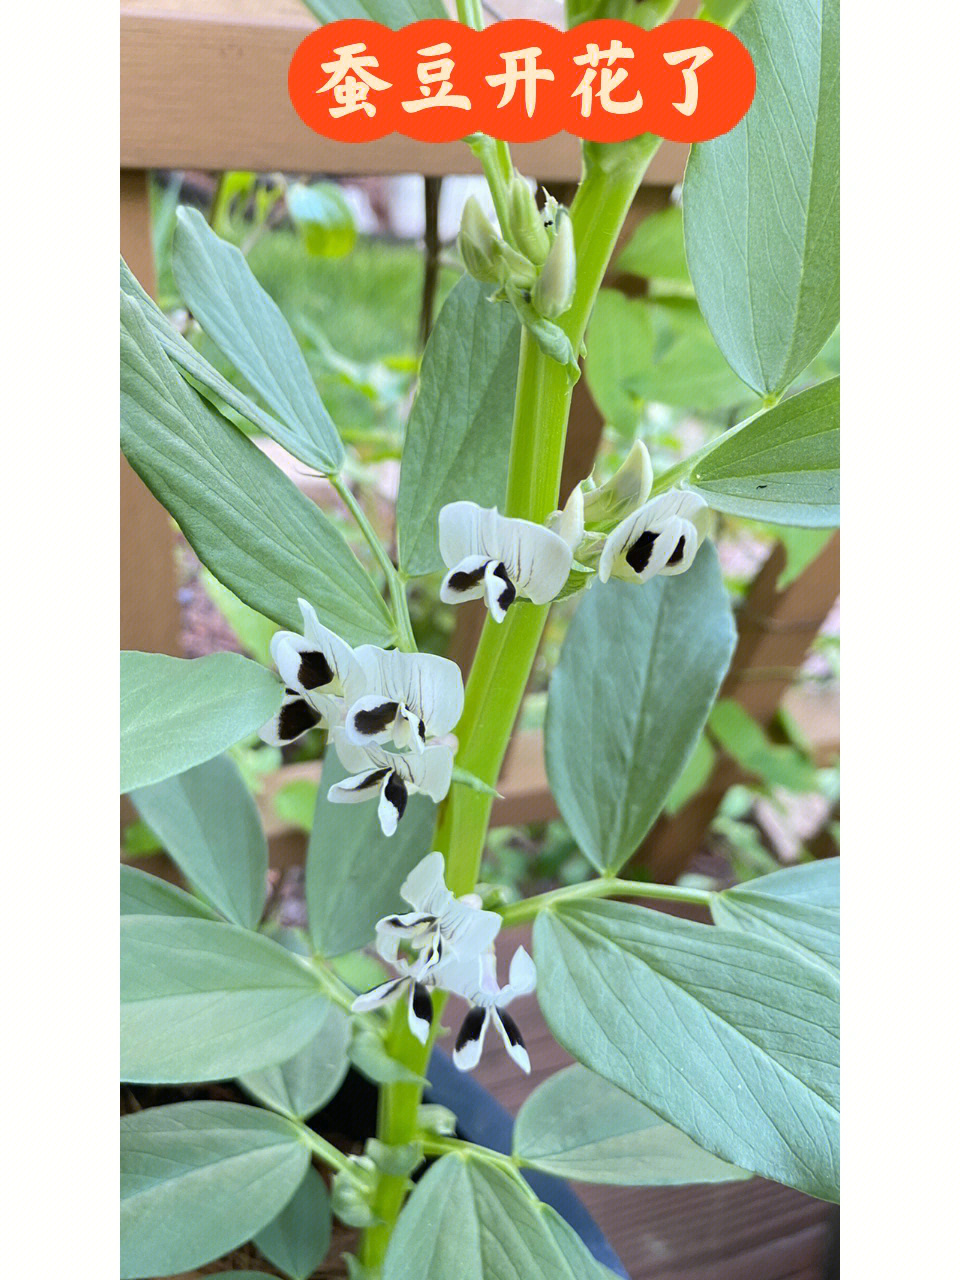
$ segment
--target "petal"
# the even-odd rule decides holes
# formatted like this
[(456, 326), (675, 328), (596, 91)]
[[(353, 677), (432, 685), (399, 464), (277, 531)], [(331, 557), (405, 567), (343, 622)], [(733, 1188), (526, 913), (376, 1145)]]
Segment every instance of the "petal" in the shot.
[(342, 765), (349, 773), (358, 773), (374, 768), (391, 769), (394, 765), (395, 757), (373, 741), (363, 746), (351, 741), (344, 728), (335, 728), (331, 734), (331, 740)]
[(432, 1027), (433, 1006), (429, 991), (426, 987), (417, 982), (411, 982), (408, 1010), (408, 1024), (412, 1033), (421, 1044), (426, 1044)]
[(348, 777), (330, 787), (327, 794), (328, 800), (332, 803), (351, 804), (373, 798), (382, 787), (383, 782), (389, 775), (389, 769), (374, 769), (360, 774)]
[(638, 535), (644, 526), (642, 510), (633, 513), (622, 520), (609, 534), (604, 544), (598, 564), (597, 575), (601, 582), (607, 582), (612, 575), (614, 568), (625, 549), (634, 541), (634, 534)]
[(444, 858), (441, 852), (432, 852), (423, 857), (408, 874), (400, 886), (400, 896), (418, 910), (438, 917), (453, 898), (444, 881)]
[(378, 692), (363, 696), (353, 703), (344, 721), (344, 732), (351, 742), (359, 746), (366, 746), (371, 743), (383, 743), (389, 741), (394, 735), (399, 706), (396, 701), (385, 700), (382, 693)]
[(400, 750), (413, 750), (419, 754), (423, 751), (427, 732), (425, 722), (413, 711), (401, 705), (394, 727), (394, 743)]
[(535, 963), (523, 946), (517, 948), (511, 960), (509, 974), (509, 982), (500, 992), (501, 999), (497, 1003), (501, 1007), (515, 998), (530, 994), (536, 988), (537, 974)]
[(484, 509), (470, 501), (460, 501), (445, 505), (439, 512), (438, 521), (439, 548), (441, 557), (449, 569), (458, 569), (466, 558), (477, 558), (483, 551), (480, 540), (480, 520)]
[(692, 565), (699, 546), (699, 539), (698, 532), (693, 523), (685, 519), (677, 518), (676, 522), (679, 532), (670, 555), (660, 571), (664, 576), (671, 576), (685, 572)]
[(448, 948), (441, 963), (434, 971), (435, 982), (444, 989), (460, 996), (471, 1003), (476, 1003), (482, 988), (482, 971), (480, 957), (475, 954), (462, 958)]
[(494, 621), (501, 623), (505, 618), (507, 609), (515, 601), (517, 593), (516, 587), (510, 580), (502, 563), (489, 561), (484, 572), (484, 591), (487, 607)]
[(453, 1064), (460, 1070), (465, 1071), (473, 1069), (479, 1061), (490, 1019), (490, 1010), (478, 1007), (473, 1007), (468, 1010), (458, 1033), (452, 1057)]
[(476, 909), (458, 900), (453, 900), (440, 917), (440, 927), (452, 950), (461, 958), (480, 957), (492, 944), (502, 925), (502, 917), (494, 912)]
[(387, 838), (394, 834), (406, 808), (408, 797), (408, 790), (403, 780), (396, 771), (390, 771), (383, 779), (380, 791), (380, 799), (378, 805), (378, 815), (382, 832)]
[(563, 509), (552, 528), (567, 544), (574, 554), (583, 539), (585, 529), (584, 524), (584, 494), (578, 483), (571, 492)]
[(447, 795), (451, 785), (454, 755), (453, 748), (443, 743), (432, 743), (424, 748), (421, 754), (395, 758), (401, 763), (401, 769), (413, 789), (425, 793), (437, 804)]
[(452, 567), (442, 581), (439, 594), (443, 603), (454, 604), (483, 597), (484, 591), (484, 571), (490, 559), (483, 555), (473, 555), (464, 558)]
[(514, 1020), (503, 1009), (493, 1009), (492, 1017), (509, 1055), (521, 1068), (525, 1073), (529, 1074), (531, 1067), (529, 1056), (525, 1047), (522, 1036)]
[(503, 540), (498, 557), (518, 592), (537, 604), (545, 604), (556, 597), (566, 582), (572, 565), (572, 550), (561, 536), (540, 525), (521, 519), (501, 519), (501, 533)]
[(365, 1012), (390, 1003), (399, 996), (404, 984), (410, 981), (406, 976), (390, 980), (356, 997), (351, 1006), (352, 1012)]
[(355, 654), (364, 671), (368, 694), (378, 693), (408, 709), (416, 719), (424, 721), (425, 729), (424, 736), (441, 736), (449, 732), (459, 720), (463, 706), (463, 682), (459, 667), (453, 661), (437, 655), (384, 650), (373, 646), (361, 646)]
[(281, 746), (294, 741), (311, 729), (321, 723), (323, 716), (296, 690), (288, 687), (285, 690), (279, 713), (258, 730), (261, 739), (271, 745)]

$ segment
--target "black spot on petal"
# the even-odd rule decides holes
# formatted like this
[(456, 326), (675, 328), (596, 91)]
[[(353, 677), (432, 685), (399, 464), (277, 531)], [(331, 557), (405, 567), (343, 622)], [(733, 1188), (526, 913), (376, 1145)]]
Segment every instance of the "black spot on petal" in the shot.
[(424, 721), (421, 718), (418, 723), (418, 733), (421, 741), (424, 742), (426, 738), (426, 729)]
[(391, 772), (386, 782), (384, 793), (387, 800), (396, 810), (398, 821), (403, 815), (407, 803), (408, 795), (406, 787), (397, 772)]
[(471, 1007), (465, 1017), (458, 1033), (454, 1049), (460, 1051), (467, 1043), (479, 1040), (487, 1012), (483, 1008)]
[(482, 581), (486, 567), (483, 563), (476, 570), (453, 572), (447, 581), (448, 587), (455, 591), (466, 591), (475, 587)]
[(658, 534), (646, 529), (628, 550), (625, 557), (626, 562), (637, 574), (642, 573), (649, 563)]
[(680, 563), (683, 557), (685, 541), (685, 536), (682, 535), (679, 539), (674, 550), (666, 563), (669, 567)]
[(433, 1007), (429, 992), (422, 984), (414, 983), (412, 995), (412, 1006), (415, 1017), (429, 1025), (432, 1023)]
[(498, 577), (505, 583), (505, 587), (498, 597), (498, 602), (501, 609), (505, 612), (514, 601), (517, 595), (516, 588), (509, 578), (503, 565), (498, 563), (494, 570), (494, 575)]
[(297, 677), (301, 685), (308, 690), (314, 690), (328, 685), (334, 680), (334, 673), (325, 655), (317, 651), (305, 651), (300, 654), (300, 664)]
[(348, 789), (356, 791), (360, 791), (378, 788), (390, 771), (385, 768), (374, 770), (363, 776), (361, 780), (353, 787)]
[(518, 1045), (525, 1048), (523, 1038), (517, 1025), (510, 1015), (500, 1008), (498, 1015), (511, 1045)]
[(353, 722), (358, 732), (367, 735), (374, 735), (385, 730), (394, 722), (398, 711), (398, 703), (389, 701), (369, 710), (360, 710), (354, 713)]
[(318, 724), (321, 718), (318, 712), (302, 698), (295, 698), (282, 704), (278, 719), (278, 735), (281, 740), (286, 742), (294, 740)]

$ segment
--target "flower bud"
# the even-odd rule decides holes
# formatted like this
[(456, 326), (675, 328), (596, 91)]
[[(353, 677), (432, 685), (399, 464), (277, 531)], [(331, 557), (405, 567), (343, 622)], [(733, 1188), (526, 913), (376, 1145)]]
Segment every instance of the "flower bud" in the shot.
[[(349, 1226), (364, 1228), (374, 1225), (379, 1221), (371, 1206), (371, 1202), (376, 1176), (376, 1167), (371, 1160), (365, 1160), (362, 1172), (371, 1174), (366, 1192), (348, 1171), (340, 1171), (333, 1177), (330, 1199), (331, 1210), (338, 1219)], [(362, 1162), (354, 1158), (350, 1163), (356, 1168)]]
[(614, 475), (602, 485), (584, 494), (584, 518), (589, 525), (597, 525), (607, 522), (617, 522), (647, 501), (653, 484), (653, 475), (651, 461), (645, 444), (638, 440), (634, 444), (623, 463)]
[(466, 202), (463, 210), (458, 241), (458, 247), (466, 269), (471, 276), (483, 283), (497, 283), (501, 279), (496, 257), (498, 238), (476, 198), (471, 195)]
[(571, 306), (576, 284), (576, 258), (572, 222), (566, 213), (559, 215), (556, 234), (532, 292), (532, 304), (539, 314), (549, 319), (562, 315)]
[(504, 285), (509, 284), (520, 290), (529, 289), (533, 286), (536, 279), (536, 268), (526, 257), (501, 240), (497, 240), (494, 245), (493, 257), (499, 268), (497, 279)]
[(516, 174), (512, 179), (508, 192), (508, 209), (510, 232), (514, 241), (523, 254), (538, 266), (546, 260), (550, 246), (550, 239), (537, 208), (535, 199), (526, 182)]

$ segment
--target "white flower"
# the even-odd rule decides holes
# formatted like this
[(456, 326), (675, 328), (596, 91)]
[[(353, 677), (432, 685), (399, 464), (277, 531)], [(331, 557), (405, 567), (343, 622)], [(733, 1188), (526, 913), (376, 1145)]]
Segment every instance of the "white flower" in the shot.
[(354, 655), (364, 675), (364, 694), (353, 701), (347, 713), (344, 725), (346, 736), (358, 746), (391, 741), (401, 750), (411, 747), (420, 753), (428, 739), (448, 734), (460, 719), (464, 698), (462, 677), (457, 664), (436, 655), (384, 650), (371, 645), (358, 647)]
[(530, 1072), (530, 1061), (519, 1028), (504, 1008), (516, 998), (531, 993), (536, 985), (536, 969), (533, 961), (523, 947), (518, 948), (511, 961), (508, 984), (501, 988), (497, 984), (495, 951), (490, 946), (479, 959), (455, 962), (445, 967), (441, 980), (443, 986), (468, 1000), (471, 1006), (464, 1019), (456, 1039), (452, 1062), (461, 1070), (471, 1070), (479, 1061), (488, 1027), (492, 1021), (498, 1030), (508, 1053), (526, 1074)]
[(301, 598), (299, 604), (304, 623), (304, 635), (280, 630), (271, 639), (270, 652), (286, 687), (279, 714), (260, 729), (260, 737), (272, 745), (283, 745), (293, 741), (315, 726), (333, 727), (341, 723), (346, 705), (363, 690), (364, 675), (352, 649), (338, 636), (320, 623), (312, 606)]
[(566, 503), (561, 511), (556, 512), (548, 519), (547, 526), (551, 531), (556, 533), (566, 542), (574, 556), (583, 540), (585, 531), (585, 518), (584, 495), (579, 483), (571, 490)]
[(330, 787), (327, 798), (334, 803), (356, 803), (379, 796), (378, 814), (382, 831), (387, 836), (393, 835), (406, 807), (408, 795), (422, 791), (437, 803), (445, 797), (451, 785), (454, 751), (448, 743), (430, 743), (418, 754), (402, 755), (387, 751), (375, 744), (364, 747), (358, 746), (347, 738), (343, 729), (333, 729), (331, 739), (341, 762), (351, 775)]
[(444, 985), (439, 974), (453, 961), (479, 961), (479, 957), (492, 943), (500, 929), (501, 917), (493, 912), (482, 910), (475, 894), (457, 899), (444, 883), (444, 855), (433, 851), (414, 867), (401, 885), (400, 894), (414, 910), (409, 913), (384, 917), (376, 924), (376, 947), (380, 955), (393, 965), (397, 963), (400, 943), (405, 942), (420, 954), (423, 961), (419, 977), (436, 970), (436, 978)]
[(424, 1045), (427, 1041), (431, 1027), (433, 1010), (428, 983), (421, 982), (415, 969), (398, 960), (395, 965), (401, 971), (401, 976), (391, 979), (356, 998), (351, 1007), (354, 1012), (365, 1012), (390, 1004), (406, 992), (408, 1000), (408, 1024), (413, 1035)]
[(647, 502), (638, 510), (621, 521), (608, 536), (599, 560), (598, 575), (603, 583), (612, 576), (642, 583), (658, 574), (672, 575), (681, 573), (690, 567), (706, 532), (708, 515), (707, 504), (696, 493), (672, 489)]
[(653, 474), (651, 461), (645, 444), (638, 440), (634, 444), (619, 469), (603, 484), (587, 492), (584, 496), (584, 517), (592, 526), (607, 521), (617, 521), (636, 510), (647, 502), (653, 485)]
[(449, 570), (441, 585), (440, 597), (446, 604), (484, 597), (493, 618), (500, 623), (518, 594), (541, 606), (555, 598), (566, 582), (572, 563), (572, 549), (559, 534), (526, 520), (501, 516), (495, 508), (482, 508), (473, 502), (461, 501), (446, 505), (439, 513), (439, 543), (441, 556)]
[[(444, 975), (448, 968), (462, 963), (479, 971), (481, 953), (490, 948), (501, 924), (500, 916), (481, 909), (475, 894), (456, 899), (443, 880), (444, 861), (442, 853), (434, 852), (425, 857), (408, 875), (400, 889), (401, 896), (415, 908), (414, 912), (384, 917), (377, 923), (377, 951), (399, 972), (398, 976), (357, 997), (351, 1006), (355, 1012), (365, 1012), (390, 1003), (406, 992), (408, 997), (408, 1023), (412, 1032), (421, 1043), (426, 1043), (432, 1020), (431, 988), (445, 985)], [(399, 955), (400, 942), (405, 943), (417, 954), (412, 962)]]

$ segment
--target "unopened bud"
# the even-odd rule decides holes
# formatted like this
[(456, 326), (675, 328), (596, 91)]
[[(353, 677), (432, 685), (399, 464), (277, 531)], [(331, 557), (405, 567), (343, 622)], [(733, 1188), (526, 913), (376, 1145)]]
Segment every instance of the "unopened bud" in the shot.
[[(376, 1178), (370, 1180), (368, 1187), (364, 1187), (347, 1171), (340, 1171), (334, 1176), (331, 1188), (330, 1203), (332, 1211), (339, 1220), (349, 1226), (364, 1228), (377, 1224), (380, 1220), (374, 1212), (370, 1203)], [(372, 1161), (368, 1161), (371, 1170), (376, 1174), (376, 1169)], [(352, 1161), (353, 1165), (360, 1161)]]
[(539, 266), (546, 260), (550, 246), (550, 239), (538, 210), (535, 199), (526, 182), (516, 174), (511, 181), (508, 193), (508, 209), (511, 235), (515, 243), (525, 256)]
[(591, 525), (618, 521), (644, 504), (649, 497), (653, 482), (653, 472), (649, 454), (644, 443), (638, 440), (634, 444), (626, 458), (615, 474), (602, 485), (584, 494), (584, 519)]
[(556, 235), (532, 292), (532, 304), (539, 314), (549, 319), (555, 318), (567, 311), (571, 304), (576, 286), (576, 256), (572, 223), (569, 215), (561, 214), (558, 221)]
[(482, 283), (498, 283), (500, 276), (496, 255), (498, 238), (477, 199), (471, 195), (466, 202), (463, 210), (458, 241), (460, 255), (469, 274)]
[(498, 279), (502, 284), (510, 284), (521, 290), (530, 289), (537, 278), (535, 266), (523, 255), (501, 240), (497, 240), (494, 246), (494, 259), (499, 266)]

